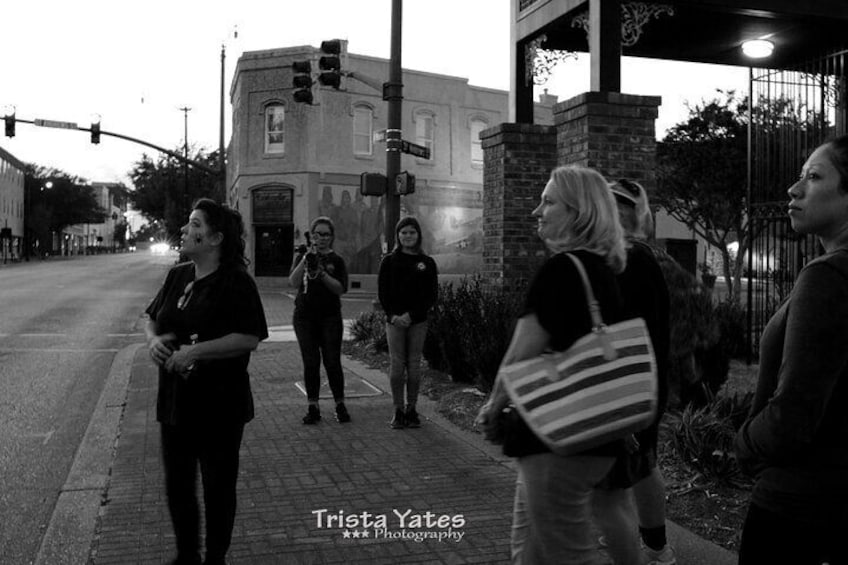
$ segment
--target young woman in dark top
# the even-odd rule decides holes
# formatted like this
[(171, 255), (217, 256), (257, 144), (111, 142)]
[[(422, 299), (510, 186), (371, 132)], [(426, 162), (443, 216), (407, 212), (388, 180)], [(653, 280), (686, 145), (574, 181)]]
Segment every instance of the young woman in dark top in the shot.
[(187, 225), (182, 228), (182, 251), (189, 261), (171, 268), (162, 287), (146, 311), (149, 318), (146, 329), (150, 355), (159, 368), (157, 419), (161, 424), (161, 438), (167, 498), (176, 538), (178, 564), (199, 564), (199, 513), (196, 492), (197, 463), (201, 469), (206, 521), (206, 564), (223, 564), (230, 544), (236, 509), (236, 484), (243, 427), (255, 414), (247, 369), (251, 352), (268, 335), (264, 312), (255, 283), (246, 271), (242, 221), (238, 212), (203, 198), (195, 204)]
[(795, 232), (816, 235), (826, 253), (801, 269), (790, 295), (767, 324), (761, 337), (758, 383), (751, 411), (736, 437), (736, 455), (741, 468), (756, 478), (740, 544), (739, 563), (743, 565), (766, 563), (819, 564), (826, 561), (832, 565), (848, 563), (848, 405), (848, 136), (839, 137), (817, 148), (803, 166), (800, 179), (789, 188), (788, 216)]
[[(403, 217), (396, 226), (396, 245), (394, 251), (383, 259), (380, 266), (378, 281), (378, 296), (386, 316), (386, 331), (391, 362), (389, 374), (395, 411), (390, 426), (396, 429), (407, 427), (416, 428), (420, 426), (420, 420), (416, 409), (421, 373), (420, 365), (427, 328), (427, 316), (437, 297), (438, 288), (437, 267), (432, 258), (423, 253), (421, 228), (415, 217)], [(404, 388), (406, 388), (406, 405), (404, 408)]]
[(335, 235), (335, 225), (329, 217), (321, 216), (312, 221), (310, 231), (314, 245), (295, 260), (289, 279), (290, 284), (297, 288), (293, 324), (300, 349), (304, 368), (304, 380), (307, 392), (308, 410), (302, 421), (309, 425), (315, 424), (321, 420), (319, 407), (320, 369), (322, 358), (335, 404), (335, 415), (338, 422), (349, 423), (351, 419), (344, 402), (344, 377), (341, 362), (341, 347), (343, 332), (340, 296), (348, 291), (348, 276), (345, 262), (332, 248)]
[[(610, 490), (632, 488), (646, 560), (652, 565), (673, 565), (677, 562), (674, 550), (667, 544), (664, 479), (657, 465), (657, 451), (659, 424), (664, 413), (668, 392), (668, 356), (670, 344), (669, 295), (664, 275), (653, 251), (644, 241), (652, 232), (652, 218), (645, 189), (636, 182), (622, 179), (611, 185), (618, 207), (619, 217), (627, 243), (627, 263), (625, 271), (618, 276), (618, 281), (629, 317), (639, 317), (645, 320), (651, 338), (657, 365), (659, 397), (657, 415), (649, 427), (635, 434), (630, 454), (618, 460), (595, 497), (595, 503), (602, 508)], [(613, 546), (618, 543), (619, 529), (633, 526), (629, 522), (605, 524), (604, 528), (608, 533), (604, 545)], [(619, 493), (613, 493), (613, 501), (617, 500)], [(600, 511), (601, 516), (610, 514)]]
[[(503, 363), (509, 363), (538, 355), (547, 349), (565, 350), (580, 337), (590, 332), (592, 324), (580, 275), (569, 257), (561, 252), (570, 252), (583, 262), (606, 324), (626, 319), (626, 312), (615, 277), (625, 266), (624, 240), (613, 196), (604, 178), (594, 170), (575, 166), (555, 168), (541, 196), (541, 203), (532, 214), (538, 221), (538, 234), (554, 255), (543, 264), (530, 285), (524, 313), (519, 319)], [(589, 563), (598, 557), (592, 526), (592, 501), (594, 490), (624, 452), (624, 441), (617, 441), (568, 457), (553, 454), (535, 437), (519, 457), (512, 539), (513, 562), (526, 564)], [(477, 420), (489, 437), (496, 433), (498, 416), (510, 399), (497, 381)], [(629, 544), (615, 563), (638, 563), (639, 549), (634, 524)], [(635, 521), (621, 489), (619, 504), (608, 506), (608, 512), (619, 512)]]

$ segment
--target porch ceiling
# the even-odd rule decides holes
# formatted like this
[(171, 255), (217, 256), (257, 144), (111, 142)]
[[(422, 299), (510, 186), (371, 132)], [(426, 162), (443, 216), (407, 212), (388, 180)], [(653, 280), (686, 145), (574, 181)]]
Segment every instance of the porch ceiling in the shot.
[[(848, 47), (848, 3), (844, 0), (718, 0), (678, 1), (671, 0), (663, 3), (673, 6), (674, 16), (663, 14), (647, 23), (639, 40), (635, 45), (623, 48), (623, 55), (673, 60), (745, 66), (784, 68)], [(521, 13), (518, 25), (528, 34), (518, 39), (529, 39), (543, 33), (548, 37), (543, 48), (588, 52), (587, 34), (583, 29), (572, 24), (574, 16), (589, 9), (587, 1), (570, 12), (533, 30), (521, 25)], [(741, 54), (742, 41), (765, 37), (775, 44), (774, 54), (766, 59), (750, 59)]]

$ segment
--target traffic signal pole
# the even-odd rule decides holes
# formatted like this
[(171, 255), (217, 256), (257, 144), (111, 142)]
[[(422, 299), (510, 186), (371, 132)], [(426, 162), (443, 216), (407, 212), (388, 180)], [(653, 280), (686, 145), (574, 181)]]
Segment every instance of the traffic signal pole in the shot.
[(386, 165), (387, 189), (385, 197), (385, 218), (384, 233), (388, 252), (394, 248), (395, 227), (399, 219), (400, 211), (400, 197), (395, 190), (396, 177), (400, 173), (402, 140), (402, 66), (401, 62), (402, 44), (402, 0), (392, 0), (391, 33), (391, 45), (388, 82), (384, 87), (384, 97), (388, 103), (388, 115), (386, 135), (386, 150), (387, 154)]

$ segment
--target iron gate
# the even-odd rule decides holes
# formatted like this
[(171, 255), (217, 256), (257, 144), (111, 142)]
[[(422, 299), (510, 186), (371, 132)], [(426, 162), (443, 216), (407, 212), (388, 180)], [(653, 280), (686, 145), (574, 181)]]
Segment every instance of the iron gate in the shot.
[(748, 254), (747, 273), (748, 350), (756, 355), (758, 351), (758, 341), (763, 328), (790, 290), (799, 271), (807, 262), (821, 253), (820, 245), (814, 237), (799, 235), (792, 231), (787, 214), (788, 189), (797, 179), (804, 161), (821, 142), (832, 136), (846, 133), (846, 51), (841, 51), (789, 69), (752, 69), (750, 74), (749, 145), (749, 185), (748, 204), (750, 248)]

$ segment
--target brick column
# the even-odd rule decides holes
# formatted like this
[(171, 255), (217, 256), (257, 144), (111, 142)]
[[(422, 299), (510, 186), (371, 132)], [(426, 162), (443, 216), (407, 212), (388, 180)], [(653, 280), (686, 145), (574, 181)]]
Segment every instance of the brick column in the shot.
[(653, 193), (656, 183), (656, 130), (655, 123), (662, 98), (654, 96), (641, 96), (608, 92), (587, 92), (555, 105), (553, 109), (557, 135), (557, 165), (577, 164), (593, 168), (601, 172), (609, 181), (624, 177), (640, 182), (645, 188), (649, 195)]
[(545, 256), (545, 247), (536, 234), (536, 224), (530, 214), (538, 205), (541, 193), (556, 162), (556, 129), (552, 126), (503, 123), (480, 133), (484, 153), (483, 274), (487, 289), (521, 290), (533, 275)]

